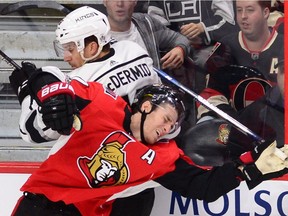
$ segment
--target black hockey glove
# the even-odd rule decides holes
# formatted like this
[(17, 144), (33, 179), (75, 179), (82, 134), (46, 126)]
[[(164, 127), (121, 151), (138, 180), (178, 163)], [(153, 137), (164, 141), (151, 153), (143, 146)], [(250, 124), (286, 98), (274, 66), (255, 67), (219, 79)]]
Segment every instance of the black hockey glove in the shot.
[(74, 91), (72, 87), (69, 83), (59, 81), (56, 77), (49, 73), (43, 72), (39, 70), (37, 75), (31, 77), (28, 82), (28, 85), (32, 98), (36, 100), (36, 101), (40, 107), (40, 113), (42, 113), (42, 118), (45, 125), (63, 135), (69, 135), (73, 126), (77, 130), (81, 130), (82, 124), (79, 115), (79, 111), (75, 104), (75, 96)]
[(276, 141), (269, 143), (271, 142), (266, 142), (262, 144), (255, 147), (254, 150), (242, 154), (236, 163), (244, 167), (242, 171), (244, 175), (243, 175), (250, 190), (253, 188), (262, 182), (262, 181), (283, 176), (284, 174), (288, 173), (288, 145), (280, 149), (276, 148)]
[(27, 82), (29, 77), (35, 72), (37, 68), (36, 67), (33, 63), (27, 62), (21, 62), (22, 67), (19, 71), (19, 69), (15, 69), (9, 77), (10, 84), (18, 98), (21, 106), (22, 102), (27, 95), (29, 95), (29, 92), (27, 86)]

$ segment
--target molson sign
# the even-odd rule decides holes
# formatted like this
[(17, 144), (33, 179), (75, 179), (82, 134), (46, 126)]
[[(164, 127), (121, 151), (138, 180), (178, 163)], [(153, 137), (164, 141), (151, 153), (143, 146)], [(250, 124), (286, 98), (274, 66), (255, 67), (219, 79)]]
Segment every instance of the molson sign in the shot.
[(231, 191), (214, 202), (209, 203), (202, 201), (183, 197), (176, 193), (161, 187), (156, 189), (156, 196), (153, 210), (151, 215), (156, 216), (171, 216), (169, 215), (178, 216), (192, 216), (196, 215), (203, 216), (243, 216), (258, 216), (262, 215), (277, 216), (288, 216), (288, 175), (285, 180), (272, 180), (263, 182), (252, 190), (248, 189), (245, 182), (242, 182), (239, 187)]

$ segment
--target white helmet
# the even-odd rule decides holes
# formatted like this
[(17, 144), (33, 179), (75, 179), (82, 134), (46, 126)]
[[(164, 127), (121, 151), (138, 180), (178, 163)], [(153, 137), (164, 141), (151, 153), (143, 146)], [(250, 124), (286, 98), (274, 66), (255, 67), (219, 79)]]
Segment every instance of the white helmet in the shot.
[(69, 43), (74, 42), (77, 47), (78, 52), (82, 53), (80, 52), (85, 48), (84, 39), (93, 35), (97, 38), (99, 47), (98, 55), (100, 53), (104, 45), (105, 45), (111, 41), (110, 31), (110, 27), (109, 22), (106, 15), (95, 9), (91, 7), (87, 6), (83, 6), (75, 10), (70, 13), (60, 21), (55, 32), (56, 34), (56, 40), (54, 43), (55, 49), (57, 49), (57, 46), (55, 46), (55, 42), (61, 45)]

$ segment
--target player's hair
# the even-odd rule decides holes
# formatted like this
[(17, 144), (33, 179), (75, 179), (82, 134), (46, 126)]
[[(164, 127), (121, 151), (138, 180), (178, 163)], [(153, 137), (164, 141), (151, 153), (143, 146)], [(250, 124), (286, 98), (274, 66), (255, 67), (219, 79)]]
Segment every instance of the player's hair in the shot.
[[(84, 41), (85, 47), (90, 43), (92, 42), (96, 42), (98, 45), (98, 40), (96, 36), (95, 35), (91, 35), (91, 36), (85, 38)], [(110, 48), (110, 43), (108, 43), (104, 45), (102, 50), (104, 51), (108, 51)]]

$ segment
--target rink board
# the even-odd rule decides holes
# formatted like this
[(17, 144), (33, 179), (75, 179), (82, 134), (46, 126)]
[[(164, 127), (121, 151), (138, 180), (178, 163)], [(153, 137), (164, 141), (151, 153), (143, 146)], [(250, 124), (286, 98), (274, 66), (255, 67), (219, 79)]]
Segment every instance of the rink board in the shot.
[[(221, 197), (216, 202), (208, 203), (202, 201), (180, 197), (177, 193), (169, 191), (162, 187), (156, 188), (156, 198), (153, 210), (151, 216), (191, 216), (198, 215), (202, 216), (215, 215), (224, 215), (229, 216), (233, 215), (237, 216), (262, 215), (288, 215), (288, 176), (286, 175), (280, 179), (263, 182), (263, 183), (252, 190), (249, 191), (245, 183), (244, 182), (236, 189)], [(28, 162), (14, 163), (8, 162), (10, 163), (0, 163), (0, 216), (10, 216), (14, 206), (21, 195), (20, 188), (33, 171), (41, 164), (36, 162), (32, 163)]]

